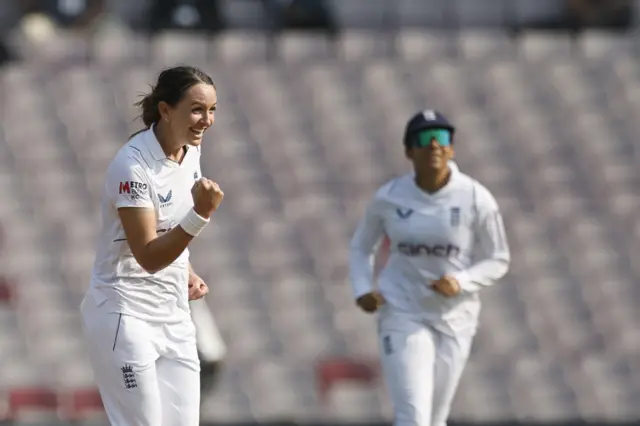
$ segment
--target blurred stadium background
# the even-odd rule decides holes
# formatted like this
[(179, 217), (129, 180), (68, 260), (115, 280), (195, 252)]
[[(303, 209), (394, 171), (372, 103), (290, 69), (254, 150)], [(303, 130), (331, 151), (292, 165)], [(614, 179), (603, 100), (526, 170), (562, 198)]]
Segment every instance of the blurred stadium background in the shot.
[(35, 421), (44, 426), (103, 420), (80, 333), (78, 306), (88, 282), (99, 218), (98, 199), (106, 165), (131, 132), (140, 128), (132, 104), (163, 67), (185, 62), (206, 68), (218, 85), (219, 111), (203, 155), (204, 174), (220, 183), (227, 195), (214, 224), (194, 243), (193, 264), (213, 288), (208, 300), (229, 349), (219, 384), (203, 398), (203, 424), (294, 422), (383, 424), (390, 421), (390, 406), (376, 370), (377, 351), (373, 319), (355, 310), (347, 280), (347, 244), (371, 194), (385, 179), (408, 170), (400, 142), (405, 119), (420, 108), (437, 107), (451, 116), (459, 128), (457, 163), (492, 189), (504, 211), (514, 256), (512, 271), (501, 284), (485, 292), (481, 327), (452, 412), (452, 424), (537, 422), (546, 424), (639, 422), (640, 418), (640, 224), (638, 220), (640, 177), (640, 68), (637, 26), (639, 1), (600, 0), (0, 0), (0, 218), (2, 229), (0, 296), (0, 415), (9, 425)]

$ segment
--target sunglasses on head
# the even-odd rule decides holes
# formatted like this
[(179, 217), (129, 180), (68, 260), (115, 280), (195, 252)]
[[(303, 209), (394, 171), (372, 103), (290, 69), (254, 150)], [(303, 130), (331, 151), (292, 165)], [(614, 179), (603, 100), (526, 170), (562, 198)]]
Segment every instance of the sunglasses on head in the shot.
[(451, 131), (444, 129), (427, 129), (419, 132), (414, 136), (413, 141), (413, 147), (423, 148), (431, 146), (433, 139), (442, 147), (446, 147), (451, 145)]

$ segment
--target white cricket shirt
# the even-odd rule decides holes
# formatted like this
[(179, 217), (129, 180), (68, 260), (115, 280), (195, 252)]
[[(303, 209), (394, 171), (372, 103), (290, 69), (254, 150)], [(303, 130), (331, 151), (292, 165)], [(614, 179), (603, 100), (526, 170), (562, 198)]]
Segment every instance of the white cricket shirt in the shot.
[[(475, 332), (480, 310), (479, 290), (494, 283), (507, 273), (510, 261), (510, 252), (499, 208), (492, 194), (483, 185), (461, 172), (452, 162), (450, 182), (435, 194), (429, 194), (417, 186), (412, 173), (391, 180), (377, 191), (357, 229), (350, 245), (350, 278), (355, 298), (374, 290), (372, 263), (374, 250), (385, 234), (390, 240), (390, 255), (377, 280), (378, 289), (386, 299), (388, 308), (417, 315), (427, 323), (444, 332), (455, 335)], [(456, 277), (463, 289), (457, 297), (447, 298), (430, 289), (431, 283), (446, 274)]]
[(98, 241), (90, 288), (88, 294), (94, 298), (97, 305), (105, 305), (109, 311), (130, 315), (147, 321), (178, 322), (191, 318), (188, 297), (189, 253), (188, 248), (169, 266), (153, 274), (148, 273), (138, 264), (129, 247), (116, 209), (124, 207), (152, 208), (156, 214), (158, 236), (174, 228), (193, 206), (191, 189), (195, 181), (201, 177), (200, 158), (200, 147), (189, 146), (181, 164), (168, 159), (155, 136), (152, 128), (138, 134), (119, 150), (107, 171), (101, 203), (103, 225)]

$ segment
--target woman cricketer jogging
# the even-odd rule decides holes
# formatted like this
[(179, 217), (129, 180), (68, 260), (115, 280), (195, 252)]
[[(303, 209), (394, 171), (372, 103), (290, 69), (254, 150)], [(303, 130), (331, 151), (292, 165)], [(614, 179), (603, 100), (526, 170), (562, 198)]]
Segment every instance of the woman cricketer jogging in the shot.
[[(394, 426), (444, 426), (461, 376), (468, 358), (480, 311), (479, 292), (505, 276), (510, 263), (510, 253), (499, 208), (493, 196), (485, 187), (450, 164), (454, 154), (453, 143), (454, 127), (439, 111), (427, 110), (417, 114), (407, 123), (404, 139), (405, 154), (413, 165), (414, 172), (389, 181), (377, 191), (358, 226), (350, 246), (350, 277), (356, 303), (365, 312), (377, 314), (382, 369), (394, 408)], [(378, 244), (385, 238), (388, 245), (388, 257), (377, 278), (377, 290), (374, 286), (371, 258)]]

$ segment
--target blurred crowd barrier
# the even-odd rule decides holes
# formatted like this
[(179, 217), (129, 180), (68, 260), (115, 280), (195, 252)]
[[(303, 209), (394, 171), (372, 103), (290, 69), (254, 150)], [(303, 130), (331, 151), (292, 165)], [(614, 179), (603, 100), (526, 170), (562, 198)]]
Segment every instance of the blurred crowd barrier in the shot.
[(635, 23), (636, 0), (390, 0), (136, 0), (3, 0), (0, 4), (0, 27), (5, 31), (17, 24), (25, 17), (36, 14), (46, 15), (58, 25), (70, 28), (86, 28), (106, 19), (117, 20), (135, 29), (152, 31), (180, 28), (215, 32), (227, 28), (249, 28), (272, 29), (295, 28), (318, 28), (323, 29), (365, 27), (372, 28), (418, 26), (449, 28), (475, 26), (496, 26), (550, 28), (566, 27), (577, 28), (584, 26), (606, 28), (627, 28)]
[(157, 34), (168, 30), (193, 31), (214, 35), (226, 30), (256, 30), (277, 33), (290, 30), (319, 31), (332, 35), (342, 30), (363, 29), (388, 33), (410, 27), (447, 30), (461, 28), (502, 28), (515, 35), (525, 29), (578, 31), (589, 29), (623, 32), (636, 28), (639, 0), (376, 0), (95, 0), (2, 0), (0, 4), (0, 63), (24, 58), (24, 52), (15, 46), (17, 36), (51, 44), (51, 33), (62, 30), (86, 40), (106, 32)]

